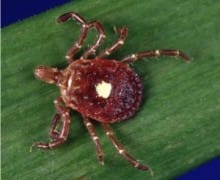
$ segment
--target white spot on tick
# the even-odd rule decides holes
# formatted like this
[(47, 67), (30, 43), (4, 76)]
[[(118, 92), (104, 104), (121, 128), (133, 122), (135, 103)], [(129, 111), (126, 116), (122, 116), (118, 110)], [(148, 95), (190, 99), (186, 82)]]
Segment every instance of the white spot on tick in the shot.
[(112, 135), (112, 133), (108, 131), (109, 132), (106, 132), (107, 137), (108, 136)]
[(176, 52), (177, 57), (178, 56), (180, 55), (180, 51), (178, 49)]
[(124, 42), (123, 40), (119, 40), (118, 42), (121, 46), (122, 44), (123, 46)]
[(111, 84), (104, 81), (101, 81), (101, 83), (99, 83), (96, 85), (95, 86), (96, 91), (99, 97), (105, 98), (106, 99), (110, 96), (112, 88), (112, 85)]
[(87, 122), (86, 125), (88, 127), (93, 125), (89, 122)]
[(160, 56), (160, 51), (159, 50), (155, 50), (155, 54), (156, 56)]
[(95, 140), (95, 141), (99, 139), (96, 135), (95, 137), (94, 135), (93, 140)]
[(119, 154), (123, 154), (124, 152), (124, 150), (123, 149), (119, 149)]
[(138, 58), (136, 54), (132, 54), (131, 57), (132, 59), (137, 60)]
[(64, 57), (68, 60), (71, 58), (69, 57), (71, 56), (67, 55)]
[(110, 52), (107, 50), (105, 50), (105, 54), (108, 55), (110, 55)]

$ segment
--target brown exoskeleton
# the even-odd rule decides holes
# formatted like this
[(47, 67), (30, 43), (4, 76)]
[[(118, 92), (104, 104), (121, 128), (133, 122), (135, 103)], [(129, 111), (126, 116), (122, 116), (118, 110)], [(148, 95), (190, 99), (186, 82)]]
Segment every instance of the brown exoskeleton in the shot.
[[(109, 124), (125, 120), (133, 116), (138, 109), (142, 99), (143, 87), (140, 79), (134, 70), (130, 68), (129, 64), (136, 61), (139, 59), (165, 55), (166, 56), (177, 56), (188, 62), (189, 60), (188, 56), (179, 50), (151, 50), (133, 54), (119, 61), (105, 58), (123, 45), (127, 36), (127, 27), (122, 27), (119, 31), (119, 39), (111, 46), (106, 49), (98, 55), (95, 55), (97, 49), (103, 41), (105, 37), (104, 27), (98, 21), (88, 22), (78, 14), (73, 12), (62, 14), (58, 19), (59, 23), (72, 19), (78, 22), (81, 26), (81, 34), (79, 38), (66, 54), (66, 58), (69, 64), (66, 69), (60, 70), (43, 66), (36, 67), (35, 76), (39, 79), (47, 83), (53, 84), (59, 87), (61, 95), (54, 102), (56, 110), (57, 111), (53, 119), (50, 131), (51, 142), (47, 143), (35, 143), (34, 146), (44, 149), (52, 149), (64, 143), (67, 139), (69, 133), (70, 119), (70, 115), (69, 113), (71, 109), (77, 111), (82, 115), (83, 121), (95, 145), (98, 158), (102, 165), (104, 162), (104, 157), (101, 145), (95, 131), (92, 121), (93, 120), (100, 122), (107, 135), (119, 153), (121, 155), (133, 166), (141, 170), (148, 170), (149, 167), (139, 162), (126, 151), (121, 143), (115, 137)], [(74, 55), (80, 50), (90, 28), (93, 28), (98, 31), (98, 37), (94, 44), (87, 49), (79, 59), (74, 60)], [(62, 126), (60, 132), (56, 128), (60, 122)], [(96, 57), (91, 58), (92, 54)]]

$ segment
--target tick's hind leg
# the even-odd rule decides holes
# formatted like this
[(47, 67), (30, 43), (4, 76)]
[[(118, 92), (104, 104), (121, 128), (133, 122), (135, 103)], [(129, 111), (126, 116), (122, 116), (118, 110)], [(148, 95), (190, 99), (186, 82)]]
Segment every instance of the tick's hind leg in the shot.
[(107, 136), (108, 136), (112, 143), (115, 147), (119, 153), (121, 155), (134, 167), (139, 169), (145, 171), (149, 170), (149, 167), (140, 163), (125, 150), (123, 146), (117, 139), (114, 135), (114, 134), (109, 124), (103, 123), (102, 122), (102, 127), (103, 127), (105, 131)]
[[(54, 101), (54, 102), (57, 112), (53, 118), (51, 128), (49, 134), (51, 138), (51, 142), (47, 143), (43, 143), (41, 142), (33, 144), (33, 146), (36, 146), (37, 148), (48, 149), (54, 148), (65, 142), (69, 133), (70, 118), (69, 113), (69, 109), (68, 109), (62, 105), (62, 101), (59, 97), (58, 99)], [(61, 122), (62, 124), (60, 132), (57, 131), (59, 130), (55, 130), (58, 128), (58, 124)]]
[(120, 37), (119, 38), (112, 46), (104, 50), (101, 54), (96, 57), (98, 58), (102, 58), (109, 55), (113, 53), (113, 51), (117, 50), (118, 49), (123, 45), (125, 40), (126, 40), (128, 32), (128, 29), (125, 27), (123, 27), (119, 30), (115, 30), (118, 32), (116, 33), (120, 33)]
[(137, 61), (138, 59), (145, 58), (155, 57), (164, 56), (172, 56), (179, 57), (188, 62), (190, 61), (190, 59), (186, 54), (179, 50), (167, 49), (163, 49), (165, 50), (153, 50), (145, 51), (134, 54), (131, 55), (121, 60), (123, 61), (121, 62), (130, 63)]
[(100, 163), (103, 165), (104, 165), (104, 156), (101, 145), (100, 146), (99, 138), (96, 134), (93, 124), (90, 122), (89, 118), (83, 116), (83, 121), (93, 141), (96, 147), (96, 151), (97, 155), (98, 158)]

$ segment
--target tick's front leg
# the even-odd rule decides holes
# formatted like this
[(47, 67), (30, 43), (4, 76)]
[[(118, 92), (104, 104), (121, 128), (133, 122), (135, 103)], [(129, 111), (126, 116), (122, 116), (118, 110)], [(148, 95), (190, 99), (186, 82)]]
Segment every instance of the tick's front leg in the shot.
[[(65, 142), (68, 136), (69, 132), (70, 118), (69, 114), (69, 110), (68, 108), (64, 106), (61, 98), (59, 98), (54, 101), (54, 102), (57, 112), (53, 118), (51, 128), (49, 134), (52, 137), (51, 142), (47, 143), (43, 143), (41, 142), (33, 144), (33, 146), (35, 146), (38, 148), (47, 149), (51, 149), (56, 147)], [(59, 122), (60, 124), (61, 122), (61, 128), (60, 132), (57, 130)]]

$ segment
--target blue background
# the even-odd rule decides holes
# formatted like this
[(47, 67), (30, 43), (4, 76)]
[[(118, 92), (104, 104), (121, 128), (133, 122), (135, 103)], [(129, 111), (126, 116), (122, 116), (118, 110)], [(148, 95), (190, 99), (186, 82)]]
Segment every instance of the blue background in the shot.
[[(49, 9), (65, 3), (71, 1), (69, 0), (3, 0), (2, 3), (2, 12), (1, 27), (4, 27), (11, 24), (28, 17), (32, 16)], [(210, 161), (183, 175), (179, 177), (176, 177), (176, 179), (181, 180), (189, 180), (194, 179), (205, 180), (209, 179), (214, 180), (220, 180), (220, 157), (217, 158)]]
[(71, 0), (3, 0), (2, 3), (2, 14), (1, 27), (3, 27), (15, 22), (23, 19), (30, 16), (37, 14), (41, 12), (70, 1)]
[(218, 157), (214, 159), (209, 161), (193, 170), (192, 170), (181, 176), (175, 179), (180, 180), (220, 180), (220, 157)]

